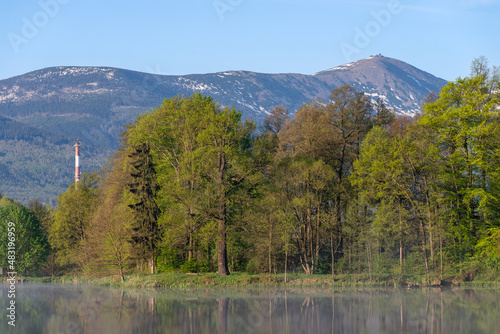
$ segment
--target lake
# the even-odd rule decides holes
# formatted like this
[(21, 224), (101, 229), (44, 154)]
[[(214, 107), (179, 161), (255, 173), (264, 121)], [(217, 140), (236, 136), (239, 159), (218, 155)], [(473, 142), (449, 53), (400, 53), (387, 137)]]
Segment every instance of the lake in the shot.
[(500, 333), (500, 289), (437, 288), (433, 289), (332, 289), (307, 288), (286, 290), (269, 288), (229, 289), (206, 288), (181, 290), (98, 287), (89, 285), (53, 284), (18, 284), (16, 288), (16, 327), (9, 326), (7, 317), (9, 304), (8, 284), (0, 284), (1, 292), (0, 304), (1, 314), (0, 333), (52, 334), (147, 333), (317, 333), (485, 333)]

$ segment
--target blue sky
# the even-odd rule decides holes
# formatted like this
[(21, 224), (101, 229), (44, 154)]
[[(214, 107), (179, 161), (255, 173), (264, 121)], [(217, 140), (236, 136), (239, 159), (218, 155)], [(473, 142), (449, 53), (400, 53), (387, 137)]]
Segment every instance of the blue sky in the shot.
[(492, 65), (500, 66), (500, 39), (499, 34), (500, 0), (444, 0), (440, 1), (416, 0), (349, 1), (325, 0), (145, 0), (139, 1), (51, 0), (2, 1), (0, 16), (0, 80), (50, 66), (109, 66), (160, 74), (179, 74), (208, 73), (229, 70), (246, 70), (269, 73), (299, 73), (310, 74), (379, 53), (407, 62), (421, 69), (448, 80), (469, 74), (470, 64), (475, 57), (486, 56)]

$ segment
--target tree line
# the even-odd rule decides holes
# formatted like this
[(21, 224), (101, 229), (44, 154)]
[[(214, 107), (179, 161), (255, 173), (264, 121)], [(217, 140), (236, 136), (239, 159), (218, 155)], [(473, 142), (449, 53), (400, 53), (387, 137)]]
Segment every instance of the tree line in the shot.
[(347, 85), (333, 89), (327, 101), (318, 100), (303, 104), (292, 117), (285, 107), (277, 106), (266, 117), (261, 128), (250, 120), (242, 121), (240, 111), (219, 105), (211, 98), (200, 94), (166, 99), (162, 105), (138, 117), (122, 134), (120, 149), (100, 172), (86, 175), (58, 198), (58, 206), (48, 214), (42, 209), (34, 210), (42, 227), (47, 245), (44, 254), (44, 274), (79, 272), (90, 274), (117, 274), (123, 279), (127, 272), (216, 272), (226, 276), (232, 271), (280, 273), (293, 272), (332, 274), (362, 273), (392, 277), (414, 274), (429, 274), (442, 277), (475, 276), (478, 272), (493, 278), (499, 274), (500, 246), (500, 187), (499, 76), (496, 68), (490, 69), (484, 57), (473, 61), (471, 76), (448, 83), (439, 94), (430, 93), (422, 105), (422, 113), (413, 117), (395, 115), (380, 99), (373, 104), (368, 96)]

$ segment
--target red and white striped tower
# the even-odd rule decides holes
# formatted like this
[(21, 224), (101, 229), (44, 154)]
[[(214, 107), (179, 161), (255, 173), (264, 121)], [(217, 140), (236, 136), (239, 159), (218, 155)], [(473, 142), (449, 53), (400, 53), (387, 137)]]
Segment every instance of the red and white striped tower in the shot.
[(80, 180), (80, 152), (79, 147), (80, 149), (80, 143), (77, 141), (74, 146), (75, 148), (75, 183), (79, 182)]

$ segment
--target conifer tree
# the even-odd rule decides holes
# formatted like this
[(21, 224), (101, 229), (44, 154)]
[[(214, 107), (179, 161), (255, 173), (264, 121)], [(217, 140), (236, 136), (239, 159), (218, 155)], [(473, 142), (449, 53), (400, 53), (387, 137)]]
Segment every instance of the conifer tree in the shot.
[(156, 203), (156, 195), (159, 190), (156, 178), (156, 173), (150, 150), (149, 143), (146, 142), (133, 148), (133, 152), (128, 155), (132, 169), (131, 175), (133, 182), (129, 184), (129, 191), (136, 196), (138, 201), (128, 206), (134, 210), (137, 221), (133, 228), (134, 232), (132, 239), (139, 247), (140, 254), (144, 257), (149, 255), (149, 259), (151, 272), (153, 274), (155, 270), (155, 250), (159, 237), (159, 231), (157, 222), (160, 211)]

